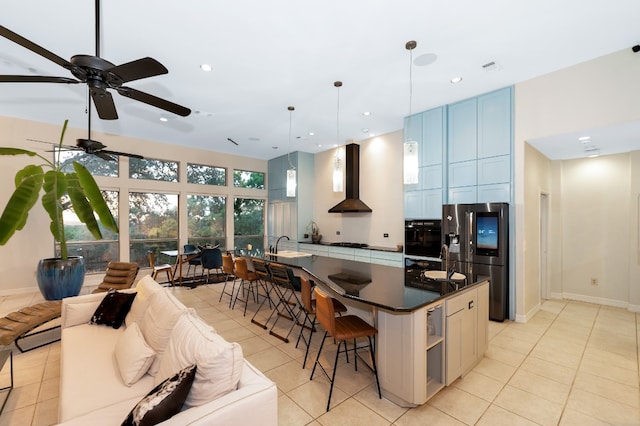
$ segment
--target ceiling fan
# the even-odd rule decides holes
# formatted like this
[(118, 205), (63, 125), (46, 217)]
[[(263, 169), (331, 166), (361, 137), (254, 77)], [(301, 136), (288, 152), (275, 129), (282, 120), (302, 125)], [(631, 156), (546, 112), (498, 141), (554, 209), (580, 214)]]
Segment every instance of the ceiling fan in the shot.
[(128, 87), (123, 86), (124, 83), (168, 73), (167, 69), (155, 59), (147, 57), (116, 66), (112, 63), (100, 57), (100, 0), (95, 0), (95, 48), (96, 52), (95, 56), (87, 55), (75, 55), (68, 61), (3, 26), (0, 26), (0, 36), (20, 45), (68, 70), (75, 78), (44, 76), (18, 75), (0, 75), (0, 83), (60, 83), (71, 84), (86, 83), (88, 87), (99, 117), (106, 120), (113, 120), (119, 118), (116, 109), (111, 93), (106, 89), (113, 89), (121, 95), (181, 116), (188, 116), (192, 111), (185, 107), (147, 93)]

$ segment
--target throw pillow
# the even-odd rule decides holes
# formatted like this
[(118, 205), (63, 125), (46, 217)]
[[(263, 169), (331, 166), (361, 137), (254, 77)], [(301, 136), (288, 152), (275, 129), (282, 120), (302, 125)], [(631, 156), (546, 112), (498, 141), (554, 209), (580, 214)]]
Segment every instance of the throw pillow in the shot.
[(185, 368), (163, 382), (150, 391), (132, 410), (121, 426), (148, 426), (155, 425), (164, 421), (179, 413), (192, 385), (196, 372), (196, 366), (192, 365)]
[(110, 326), (117, 329), (121, 326), (131, 306), (136, 295), (136, 293), (126, 293), (118, 292), (112, 289), (106, 295), (92, 316), (90, 322), (93, 324), (101, 324)]
[(137, 323), (132, 323), (119, 337), (115, 347), (115, 357), (122, 380), (128, 387), (137, 382), (148, 370), (155, 356), (155, 351), (147, 345)]
[(186, 407), (199, 406), (222, 396), (236, 389), (242, 372), (244, 361), (241, 345), (228, 342), (221, 336), (217, 334), (195, 314), (189, 313), (179, 318), (172, 332), (158, 372), (156, 376), (156, 385), (182, 368), (195, 363), (198, 369), (193, 385), (185, 403)]
[(130, 310), (125, 319), (125, 325), (129, 326), (133, 322), (141, 322), (144, 316), (144, 314), (149, 305), (151, 298), (156, 294), (163, 291), (163, 289), (150, 275), (146, 275), (137, 283), (135, 288), (137, 293), (137, 295), (132, 305)]

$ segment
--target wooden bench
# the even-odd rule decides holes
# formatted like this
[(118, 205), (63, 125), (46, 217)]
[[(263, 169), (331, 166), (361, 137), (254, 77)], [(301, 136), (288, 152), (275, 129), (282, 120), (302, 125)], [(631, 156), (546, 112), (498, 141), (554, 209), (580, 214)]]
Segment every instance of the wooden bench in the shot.
[(34, 332), (33, 330), (61, 316), (61, 306), (62, 300), (57, 301), (47, 301), (23, 308), (15, 312), (13, 312), (0, 319), (0, 344), (7, 346), (14, 343), (21, 352), (29, 351), (60, 340), (59, 338), (24, 350), (19, 344), (19, 341), (60, 327), (60, 325), (55, 326)]

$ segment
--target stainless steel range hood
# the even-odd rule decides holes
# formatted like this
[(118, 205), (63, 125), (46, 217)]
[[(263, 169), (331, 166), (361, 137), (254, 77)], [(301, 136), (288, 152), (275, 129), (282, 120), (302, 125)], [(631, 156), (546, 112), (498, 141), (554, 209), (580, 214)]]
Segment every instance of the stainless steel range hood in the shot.
[(342, 201), (327, 211), (330, 213), (367, 213), (372, 212), (371, 208), (359, 199), (359, 145), (352, 143), (345, 146), (346, 160), (345, 159), (346, 174), (346, 192), (345, 190), (346, 199)]

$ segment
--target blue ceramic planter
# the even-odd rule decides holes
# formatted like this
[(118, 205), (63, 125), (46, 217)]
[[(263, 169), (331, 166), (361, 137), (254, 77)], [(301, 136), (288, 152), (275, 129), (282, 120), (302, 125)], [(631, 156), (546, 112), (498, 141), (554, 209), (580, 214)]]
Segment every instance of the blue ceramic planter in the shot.
[(85, 266), (83, 257), (79, 256), (75, 257), (69, 256), (67, 260), (63, 260), (59, 258), (53, 258), (41, 259), (38, 264), (37, 271), (37, 280), (39, 288), (43, 296), (47, 300), (59, 300), (64, 298), (78, 295), (83, 285), (85, 273)]

